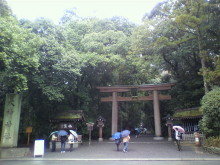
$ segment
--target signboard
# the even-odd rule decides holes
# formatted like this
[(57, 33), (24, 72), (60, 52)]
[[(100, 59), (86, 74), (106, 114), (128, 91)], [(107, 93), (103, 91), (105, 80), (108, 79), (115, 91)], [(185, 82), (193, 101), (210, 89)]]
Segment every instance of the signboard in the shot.
[(27, 127), (26, 129), (26, 133), (32, 133), (32, 127)]
[(42, 156), (43, 158), (44, 154), (44, 140), (35, 140), (34, 149), (34, 157), (37, 156)]

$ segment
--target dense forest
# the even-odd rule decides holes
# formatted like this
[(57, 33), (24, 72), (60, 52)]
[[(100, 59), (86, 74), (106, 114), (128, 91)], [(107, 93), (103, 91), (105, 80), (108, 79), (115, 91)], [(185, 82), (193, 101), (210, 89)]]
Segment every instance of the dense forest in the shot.
[[(106, 121), (103, 133), (104, 138), (109, 137), (111, 132), (111, 103), (100, 103), (101, 95), (97, 89), (98, 86), (132, 85), (169, 83), (175, 83), (175, 86), (168, 92), (172, 96), (172, 100), (160, 102), (161, 119), (168, 114), (172, 114), (178, 109), (200, 107), (203, 96), (214, 90), (219, 90), (220, 82), (220, 0), (167, 0), (158, 4), (151, 12), (144, 15), (142, 25), (137, 25), (122, 17), (114, 17), (106, 19), (84, 18), (79, 15), (72, 9), (66, 11), (58, 25), (44, 18), (39, 18), (32, 22), (28, 20), (18, 20), (13, 14), (5, 0), (0, 0), (0, 127), (2, 123), (5, 97), (6, 93), (20, 93), (23, 97), (20, 127), (19, 131), (22, 137), (26, 127), (31, 126), (35, 129), (31, 138), (46, 138), (53, 129), (50, 119), (59, 112), (66, 110), (83, 110), (87, 122), (95, 122), (99, 115), (104, 117)], [(154, 131), (153, 107), (152, 102), (138, 102), (123, 102), (119, 104), (119, 128), (126, 126), (131, 128), (136, 127), (142, 122), (148, 130)], [(81, 134), (87, 134), (85, 123), (81, 124)], [(162, 125), (163, 135), (167, 132), (162, 119)], [(220, 109), (218, 109), (218, 116), (216, 120), (220, 120)], [(93, 130), (98, 132), (98, 127)], [(92, 136), (98, 136), (97, 132)]]

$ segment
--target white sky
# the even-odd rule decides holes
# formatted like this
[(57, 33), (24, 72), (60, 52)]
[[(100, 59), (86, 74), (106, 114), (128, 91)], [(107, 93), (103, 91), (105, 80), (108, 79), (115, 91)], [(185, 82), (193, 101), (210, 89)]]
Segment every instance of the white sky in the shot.
[(19, 19), (24, 18), (28, 19), (32, 21), (38, 17), (42, 17), (50, 19), (54, 21), (54, 23), (58, 23), (59, 19), (63, 16), (65, 9), (76, 8), (79, 16), (86, 17), (110, 18), (114, 16), (122, 16), (126, 18), (135, 23), (140, 23), (143, 16), (146, 12), (150, 12), (153, 7), (159, 2), (164, 0), (6, 0), (11, 8), (14, 15)]

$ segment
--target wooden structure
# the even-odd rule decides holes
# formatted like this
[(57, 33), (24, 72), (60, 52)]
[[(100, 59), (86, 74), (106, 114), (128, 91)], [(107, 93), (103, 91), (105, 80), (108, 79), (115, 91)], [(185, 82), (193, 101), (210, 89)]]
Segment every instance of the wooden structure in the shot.
[(199, 131), (198, 125), (199, 121), (202, 117), (202, 111), (197, 107), (195, 108), (193, 108), (183, 109), (175, 111), (175, 112), (172, 117), (174, 121), (179, 122), (183, 128), (184, 128), (186, 132), (191, 133)]
[(77, 123), (81, 121), (85, 121), (84, 114), (82, 110), (68, 110), (70, 111), (65, 111), (56, 115), (52, 120), (51, 118), (51, 122), (56, 124), (57, 125), (57, 129), (64, 130), (62, 129), (67, 130), (73, 130), (77, 131)]
[[(125, 101), (153, 101), (154, 108), (154, 112), (155, 132), (155, 138), (153, 139), (161, 139), (161, 121), (160, 116), (159, 101), (162, 100), (170, 100), (172, 96), (167, 95), (163, 95), (159, 94), (159, 91), (170, 90), (171, 88), (174, 84), (168, 83), (170, 84), (151, 84), (132, 86), (117, 86), (101, 87), (97, 87), (101, 93), (112, 93), (112, 96), (108, 97), (103, 97), (101, 98), (101, 102), (112, 102), (112, 128), (111, 133), (113, 134), (118, 131), (118, 102)], [(124, 97), (118, 96), (118, 93), (122, 93), (125, 92), (130, 92), (136, 96)], [(137, 92), (144, 92), (148, 94), (149, 95), (137, 96)]]

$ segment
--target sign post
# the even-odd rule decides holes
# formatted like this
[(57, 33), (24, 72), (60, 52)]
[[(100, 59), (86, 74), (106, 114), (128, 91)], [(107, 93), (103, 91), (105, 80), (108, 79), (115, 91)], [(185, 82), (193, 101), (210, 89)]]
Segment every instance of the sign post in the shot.
[(26, 130), (26, 132), (28, 135), (27, 145), (29, 145), (30, 139), (30, 135), (32, 132), (32, 127), (27, 127)]
[(89, 131), (89, 146), (91, 143), (91, 132), (93, 129), (93, 127), (94, 123), (90, 122), (88, 123), (86, 123), (88, 131)]

